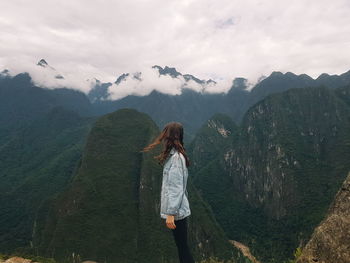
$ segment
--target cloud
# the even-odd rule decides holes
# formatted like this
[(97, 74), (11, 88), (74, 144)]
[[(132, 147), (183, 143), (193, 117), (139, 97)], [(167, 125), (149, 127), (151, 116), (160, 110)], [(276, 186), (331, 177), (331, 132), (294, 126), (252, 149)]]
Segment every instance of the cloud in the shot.
[(89, 79), (90, 75), (94, 73), (94, 69), (89, 68), (88, 65), (81, 65), (73, 70), (72, 71), (73, 67), (69, 67), (60, 71), (50, 65), (44, 66), (38, 66), (37, 63), (33, 63), (30, 58), (14, 58), (11, 60), (4, 63), (6, 66), (2, 68), (9, 69), (9, 75), (13, 76), (23, 72), (28, 72), (32, 79), (32, 81), (36, 86), (54, 89), (54, 88), (58, 88), (67, 87), (73, 89), (79, 90), (85, 93), (87, 93), (95, 84), (97, 80), (93, 78)]
[[(73, 1), (39, 0), (29, 2), (25, 0), (2, 0), (0, 12), (0, 67), (18, 71), (28, 68), (36, 72), (35, 64), (39, 59), (43, 58), (65, 77), (66, 84), (87, 92), (90, 87), (85, 81), (95, 77), (105, 82), (113, 82), (121, 73), (142, 71), (156, 65), (176, 67), (179, 72), (191, 74), (201, 79), (210, 79), (229, 84), (234, 77), (245, 77), (254, 83), (261, 75), (269, 75), (272, 71), (293, 72), (297, 74), (305, 73), (315, 78), (322, 73), (339, 74), (350, 69), (350, 52), (347, 52), (350, 41), (350, 2), (346, 0), (335, 0), (331, 2), (324, 0), (300, 0), (290, 1), (272, 0), (268, 1), (252, 0), (241, 1), (237, 0), (179, 0), (175, 1), (157, 0), (111, 1), (103, 0), (89, 1), (77, 0)], [(160, 79), (162, 84), (155, 84), (150, 79), (148, 84), (173, 94), (180, 92), (176, 80)], [(142, 94), (149, 92), (150, 86), (143, 85), (126, 90)], [(33, 73), (37, 82), (53, 84), (48, 77)], [(120, 96), (123, 92), (114, 87), (115, 96)]]
[(232, 85), (232, 81), (227, 82), (221, 81), (218, 85), (211, 82), (203, 84), (199, 84), (193, 80), (187, 80), (181, 75), (174, 77), (167, 75), (160, 75), (157, 68), (144, 68), (142, 72), (130, 74), (118, 84), (114, 83), (108, 87), (108, 93), (111, 95), (107, 98), (110, 100), (115, 100), (120, 99), (128, 95), (146, 96), (154, 90), (171, 95), (179, 95), (182, 93), (182, 89), (187, 88), (204, 93), (218, 93), (227, 92)]
[(159, 75), (158, 69), (149, 68), (145, 68), (140, 76), (139, 75), (140, 79), (133, 76), (133, 74), (130, 75), (118, 85), (114, 83), (107, 89), (110, 94), (110, 99), (114, 100), (119, 99), (128, 95), (136, 95), (141, 96), (148, 95), (152, 90), (156, 90), (173, 95), (181, 94), (181, 87), (185, 81), (180, 75), (180, 78), (174, 78), (168, 75)]
[(231, 17), (225, 20), (220, 20), (216, 21), (216, 27), (217, 27), (221, 29), (228, 28), (234, 25), (237, 25), (238, 21), (239, 23), (240, 17), (234, 18), (235, 17)]

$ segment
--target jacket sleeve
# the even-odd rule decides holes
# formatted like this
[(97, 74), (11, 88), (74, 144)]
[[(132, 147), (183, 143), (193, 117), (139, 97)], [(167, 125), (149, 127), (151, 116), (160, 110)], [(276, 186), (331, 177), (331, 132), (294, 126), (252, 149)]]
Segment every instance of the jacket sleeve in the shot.
[(167, 204), (165, 214), (170, 215), (174, 215), (178, 214), (178, 211), (180, 207), (183, 198), (184, 190), (184, 177), (183, 162), (181, 157), (180, 154), (175, 154), (173, 157), (171, 165), (168, 174), (169, 177), (167, 187), (168, 185), (168, 189)]

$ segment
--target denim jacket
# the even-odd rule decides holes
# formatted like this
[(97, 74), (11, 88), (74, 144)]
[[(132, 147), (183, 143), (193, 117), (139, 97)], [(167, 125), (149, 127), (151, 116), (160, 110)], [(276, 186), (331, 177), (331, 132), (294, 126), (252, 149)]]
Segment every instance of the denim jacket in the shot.
[(166, 219), (167, 215), (174, 215), (174, 220), (179, 220), (185, 218), (191, 214), (188, 198), (187, 185), (188, 171), (186, 165), (184, 156), (174, 148), (172, 148), (168, 157), (164, 164), (163, 169), (163, 173), (161, 193), (161, 199), (160, 214), (161, 218)]

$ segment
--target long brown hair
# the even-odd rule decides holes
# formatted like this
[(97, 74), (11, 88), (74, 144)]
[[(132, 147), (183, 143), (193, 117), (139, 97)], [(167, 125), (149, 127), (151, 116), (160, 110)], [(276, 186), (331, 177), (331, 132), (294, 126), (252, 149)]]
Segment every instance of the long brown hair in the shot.
[(163, 165), (166, 159), (167, 159), (173, 146), (178, 152), (182, 153), (185, 158), (187, 168), (190, 164), (189, 159), (186, 153), (183, 141), (183, 125), (178, 122), (168, 122), (165, 126), (160, 134), (156, 138), (152, 143), (145, 147), (140, 151), (145, 152), (150, 150), (159, 144), (163, 142), (163, 148), (162, 152), (158, 155), (153, 157), (158, 160), (158, 163)]

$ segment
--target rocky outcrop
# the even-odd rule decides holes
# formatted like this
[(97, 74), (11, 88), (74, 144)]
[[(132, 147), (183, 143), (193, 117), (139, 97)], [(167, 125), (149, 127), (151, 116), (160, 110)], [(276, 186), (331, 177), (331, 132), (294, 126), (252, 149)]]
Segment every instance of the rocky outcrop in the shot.
[[(6, 256), (2, 258), (0, 254), (0, 263), (35, 263), (50, 262), (54, 263), (55, 262), (52, 258), (48, 259), (43, 258), (41, 259), (45, 261), (36, 261), (32, 259), (20, 257), (18, 256)], [(79, 261), (77, 262), (84, 263), (99, 263), (95, 261), (85, 260), (87, 261)]]
[[(6, 263), (38, 263), (33, 261), (33, 260), (20, 257), (16, 256), (12, 257), (11, 257), (4, 261), (3, 262)], [(0, 262), (2, 262), (1, 259), (0, 258)]]
[(338, 192), (330, 208), (326, 217), (315, 230), (310, 240), (305, 247), (301, 256), (297, 261), (297, 263), (349, 263), (350, 261), (350, 172), (347, 178)]

